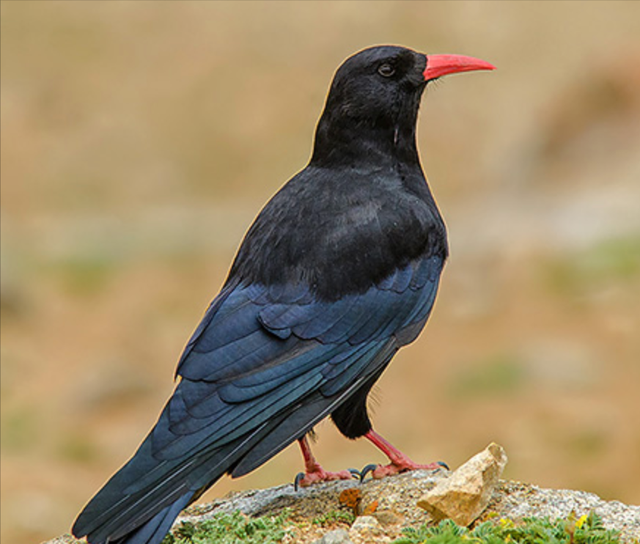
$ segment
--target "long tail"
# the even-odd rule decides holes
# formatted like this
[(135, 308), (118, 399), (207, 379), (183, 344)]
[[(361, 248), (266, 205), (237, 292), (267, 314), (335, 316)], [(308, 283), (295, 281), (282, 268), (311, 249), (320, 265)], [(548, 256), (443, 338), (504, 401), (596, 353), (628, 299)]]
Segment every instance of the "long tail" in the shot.
[[(157, 544), (161, 542), (170, 529), (173, 523), (179, 514), (191, 501), (193, 493), (187, 493), (181, 497), (173, 504), (166, 507), (144, 524), (116, 540), (101, 541), (113, 544)], [(96, 542), (91, 534), (87, 536), (90, 543)]]
[(86, 506), (77, 518), (71, 532), (78, 538), (85, 536), (90, 544), (157, 544), (161, 542), (181, 510), (197, 498), (223, 475), (234, 468), (237, 464), (260, 440), (271, 429), (264, 427), (222, 448), (203, 450), (186, 459), (171, 461), (159, 461), (152, 456), (152, 439), (150, 434), (129, 462), (116, 473)]

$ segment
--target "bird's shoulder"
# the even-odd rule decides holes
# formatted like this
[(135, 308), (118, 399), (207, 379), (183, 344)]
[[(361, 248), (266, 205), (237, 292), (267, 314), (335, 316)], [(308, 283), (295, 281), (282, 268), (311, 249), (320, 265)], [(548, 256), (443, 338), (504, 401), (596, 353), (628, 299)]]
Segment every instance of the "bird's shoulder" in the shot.
[(230, 277), (248, 283), (268, 284), (283, 282), (303, 282), (313, 286), (317, 293), (324, 298), (336, 298), (352, 292), (362, 292), (416, 258), (438, 255), (446, 258), (446, 230), (424, 179), (420, 179), (409, 188), (393, 170), (330, 169), (307, 167), (286, 184), (265, 206), (249, 230), (239, 250), (231, 270)]

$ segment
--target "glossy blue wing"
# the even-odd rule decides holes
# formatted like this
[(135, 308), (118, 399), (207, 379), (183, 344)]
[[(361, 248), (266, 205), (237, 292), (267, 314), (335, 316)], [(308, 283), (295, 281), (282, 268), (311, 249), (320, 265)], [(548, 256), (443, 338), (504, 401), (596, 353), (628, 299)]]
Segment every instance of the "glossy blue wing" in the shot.
[(414, 262), (395, 272), (378, 285), (361, 294), (350, 295), (336, 301), (316, 301), (306, 288), (298, 286), (288, 288), (255, 286), (237, 288), (224, 294), (224, 302), (210, 306), (216, 311), (206, 316), (207, 326), (201, 329), (196, 340), (189, 345), (189, 353), (182, 359), (179, 373), (183, 377), (154, 432), (154, 450), (160, 458), (174, 458), (191, 449), (228, 443), (280, 413), (317, 389), (327, 396), (336, 395), (361, 373), (397, 332), (415, 323), (425, 322), (434, 300), (443, 260), (432, 258)]

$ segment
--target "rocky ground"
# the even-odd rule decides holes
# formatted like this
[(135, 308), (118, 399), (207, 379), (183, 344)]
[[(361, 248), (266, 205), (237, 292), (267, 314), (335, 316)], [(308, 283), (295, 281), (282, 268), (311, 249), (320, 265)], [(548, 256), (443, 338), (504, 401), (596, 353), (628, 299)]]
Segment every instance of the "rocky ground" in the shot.
[[(355, 482), (332, 482), (296, 491), (291, 484), (260, 490), (253, 490), (233, 494), (205, 505), (189, 508), (177, 521), (175, 527), (184, 521), (196, 523), (209, 519), (218, 514), (239, 511), (249, 516), (277, 515), (287, 508), (296, 524), (290, 541), (302, 544), (314, 543), (329, 534), (322, 542), (364, 543), (369, 542), (389, 542), (401, 535), (401, 530), (406, 527), (417, 527), (430, 520), (430, 516), (415, 504), (425, 493), (450, 475), (445, 471), (435, 474), (424, 471), (417, 471), (382, 480), (369, 480), (362, 484)], [(476, 523), (497, 517), (515, 520), (531, 516), (556, 518), (569, 516), (573, 512), (577, 517), (594, 511), (601, 517), (606, 527), (619, 529), (624, 543), (638, 543), (640, 536), (640, 506), (631, 506), (615, 501), (605, 501), (593, 494), (582, 491), (543, 489), (527, 483), (500, 480), (486, 509)], [(345, 491), (354, 487), (362, 491), (361, 510), (366, 514), (357, 517), (351, 525), (339, 514), (350, 512), (352, 508), (341, 501)], [(66, 535), (47, 544), (67, 544), (80, 542)]]

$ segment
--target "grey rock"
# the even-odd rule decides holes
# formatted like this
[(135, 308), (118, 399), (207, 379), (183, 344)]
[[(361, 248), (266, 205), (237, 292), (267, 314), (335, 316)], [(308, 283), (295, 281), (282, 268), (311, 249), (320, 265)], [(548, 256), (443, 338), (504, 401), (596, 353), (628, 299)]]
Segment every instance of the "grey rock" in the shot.
[[(415, 503), (430, 490), (453, 475), (445, 471), (436, 472), (419, 470), (379, 480), (368, 480), (363, 483), (344, 481), (329, 482), (295, 491), (292, 484), (266, 489), (240, 492), (212, 502), (188, 508), (175, 522), (189, 521), (197, 524), (218, 514), (239, 511), (250, 516), (277, 515), (285, 508), (290, 508), (293, 519), (302, 522), (297, 527), (293, 541), (297, 544), (328, 544), (333, 541), (321, 539), (344, 537), (345, 530), (328, 527), (324, 536), (320, 527), (310, 522), (332, 511), (345, 511), (338, 498), (343, 490), (355, 487), (361, 490), (363, 504), (379, 503), (372, 516), (359, 516), (352, 526), (345, 544), (384, 543), (400, 537), (402, 528), (418, 526), (435, 520)], [(573, 512), (579, 517), (594, 510), (602, 519), (606, 528), (620, 530), (623, 544), (637, 544), (640, 537), (640, 506), (633, 506), (614, 501), (605, 501), (593, 494), (582, 491), (544, 489), (525, 483), (500, 480), (486, 509), (478, 521), (503, 518), (517, 520), (526, 517), (566, 518)], [(53, 540), (48, 544), (69, 544), (83, 542), (66, 535)]]
[(380, 543), (390, 542), (391, 539), (386, 535), (381, 525), (375, 517), (363, 515), (356, 518), (349, 531), (349, 536), (355, 544)]
[(343, 529), (339, 529), (337, 530), (333, 530), (327, 533), (321, 538), (313, 542), (312, 544), (353, 544), (352, 540), (350, 539), (347, 531)]
[(548, 517), (552, 519), (565, 518), (572, 513), (579, 517), (593, 511), (602, 518), (603, 523), (606, 528), (620, 530), (623, 542), (636, 543), (640, 540), (640, 506), (627, 505), (617, 501), (605, 501), (595, 494), (582, 491), (567, 490), (544, 489), (528, 484), (502, 481), (496, 496), (489, 506), (489, 510), (498, 514), (502, 517), (515, 520), (527, 517)]

